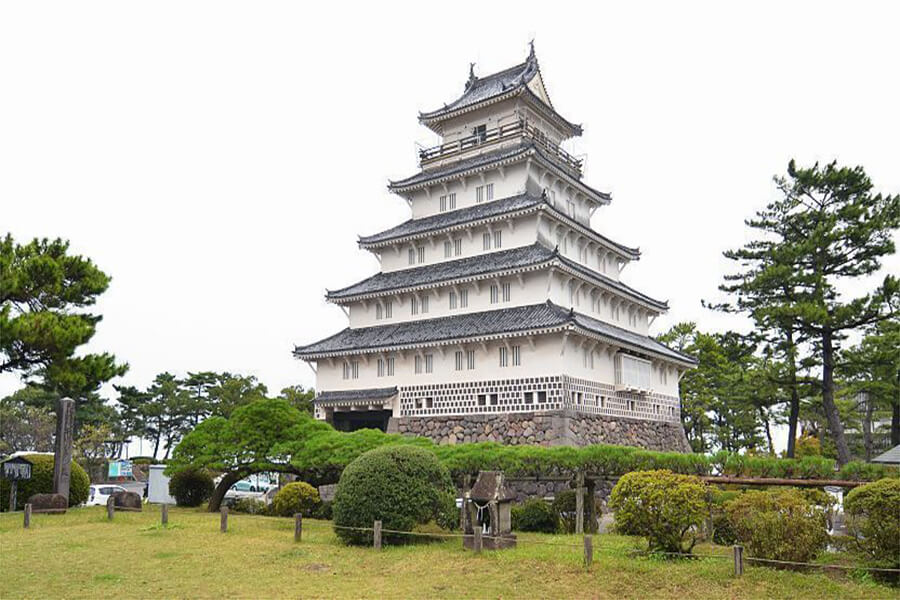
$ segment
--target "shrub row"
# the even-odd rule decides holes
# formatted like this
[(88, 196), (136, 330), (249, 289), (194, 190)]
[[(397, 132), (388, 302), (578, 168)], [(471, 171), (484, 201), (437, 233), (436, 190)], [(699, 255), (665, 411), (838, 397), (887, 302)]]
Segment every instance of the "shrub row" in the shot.
[[(48, 494), (53, 492), (53, 482), (54, 456), (42, 454), (31, 454), (23, 456), (32, 463), (32, 479), (19, 481), (17, 487), (16, 510), (23, 510), (28, 498), (34, 494), (43, 493)], [(75, 506), (87, 501), (89, 494), (90, 480), (85, 470), (73, 460), (71, 465), (70, 478), (69, 506)], [(4, 511), (8, 510), (10, 485), (9, 481), (2, 479), (0, 483), (0, 510)]]

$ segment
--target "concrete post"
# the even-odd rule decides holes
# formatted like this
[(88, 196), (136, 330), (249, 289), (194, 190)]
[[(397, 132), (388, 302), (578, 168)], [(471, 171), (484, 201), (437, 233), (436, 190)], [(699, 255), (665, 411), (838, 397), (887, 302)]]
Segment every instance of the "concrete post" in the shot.
[(73, 446), (75, 403), (71, 398), (63, 398), (59, 401), (57, 413), (57, 421), (54, 462), (53, 493), (62, 494), (68, 502), (69, 495), (71, 466)]
[(476, 554), (481, 553), (483, 545), (482, 534), (482, 526), (476, 522), (474, 525), (474, 536), (473, 549)]

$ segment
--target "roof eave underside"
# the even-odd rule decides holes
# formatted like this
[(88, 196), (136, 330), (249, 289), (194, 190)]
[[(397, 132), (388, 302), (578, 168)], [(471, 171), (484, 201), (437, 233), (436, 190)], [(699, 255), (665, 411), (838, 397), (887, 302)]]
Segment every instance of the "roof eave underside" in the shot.
[(527, 156), (533, 156), (539, 159), (547, 167), (554, 170), (573, 185), (582, 189), (586, 195), (599, 204), (608, 205), (612, 197), (608, 194), (592, 188), (557, 165), (543, 154), (540, 149), (533, 145), (527, 144), (519, 150), (492, 160), (488, 160), (483, 163), (455, 171), (450, 170), (445, 173), (408, 184), (404, 183), (423, 173), (412, 176), (404, 180), (389, 181), (388, 190), (394, 193), (401, 193), (413, 191), (438, 184), (445, 181), (449, 181), (506, 165), (515, 163)]

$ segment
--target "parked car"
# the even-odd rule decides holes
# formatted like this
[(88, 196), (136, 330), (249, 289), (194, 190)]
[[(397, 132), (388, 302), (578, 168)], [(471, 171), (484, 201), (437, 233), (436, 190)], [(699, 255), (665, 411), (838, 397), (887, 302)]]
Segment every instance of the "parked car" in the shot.
[(100, 484), (96, 485), (91, 485), (89, 491), (89, 497), (85, 504), (88, 506), (105, 506), (109, 497), (114, 493), (128, 491), (124, 488), (117, 485)]
[(242, 480), (235, 483), (226, 493), (224, 497), (227, 500), (235, 500), (245, 498), (263, 499), (263, 497), (268, 490), (267, 486), (263, 485), (258, 487), (250, 482)]

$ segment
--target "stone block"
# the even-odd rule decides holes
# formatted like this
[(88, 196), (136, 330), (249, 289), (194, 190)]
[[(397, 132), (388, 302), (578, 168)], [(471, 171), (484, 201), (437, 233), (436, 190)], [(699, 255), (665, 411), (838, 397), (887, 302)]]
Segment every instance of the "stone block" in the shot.
[(61, 513), (67, 512), (68, 504), (67, 498), (61, 494), (41, 494), (33, 494), (28, 500), (28, 503), (32, 504), (32, 513), (39, 513), (50, 512)]
[(117, 509), (123, 509), (133, 511), (142, 511), (142, 496), (136, 492), (126, 491), (121, 492), (115, 492), (112, 496), (114, 503), (114, 507)]

